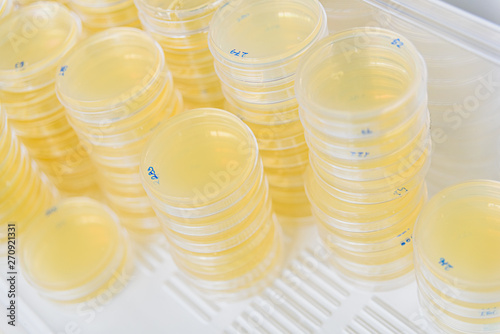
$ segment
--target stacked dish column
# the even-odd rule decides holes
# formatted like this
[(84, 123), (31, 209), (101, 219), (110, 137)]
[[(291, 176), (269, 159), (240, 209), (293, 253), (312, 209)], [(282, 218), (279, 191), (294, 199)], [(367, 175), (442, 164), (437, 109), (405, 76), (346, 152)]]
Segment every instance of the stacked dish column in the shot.
[(296, 91), (300, 106), (300, 114), (310, 151), (311, 166), (306, 179), (306, 188), (323, 242), (332, 252), (332, 262), (342, 274), (370, 288), (392, 288), (409, 278), (413, 267), (411, 237), (415, 221), (426, 198), (425, 176), (430, 163), (430, 148), (429, 117), (427, 107), (426, 72), (423, 60), (413, 45), (397, 33), (377, 28), (358, 28), (333, 35), (319, 42), (303, 57), (297, 73)]
[(228, 102), (228, 109), (242, 119), (253, 131), (257, 139), (266, 174), (269, 181), (274, 210), (280, 215), (291, 217), (305, 217), (311, 214), (304, 188), (303, 174), (308, 164), (308, 150), (298, 112), (298, 104), (295, 98), (294, 85), (295, 73), (300, 57), (317, 41), (327, 34), (326, 15), (319, 1), (313, 0), (279, 0), (263, 1), (235, 0), (225, 5), (214, 15), (209, 32), (209, 46), (215, 59), (215, 68), (222, 83), (223, 91)]
[(165, 52), (166, 61), (174, 77), (175, 84), (183, 95), (186, 109), (190, 109), (198, 107), (215, 107), (220, 108), (224, 106), (224, 97), (222, 93), (220, 82), (214, 70), (213, 58), (208, 47), (207, 37), (209, 24), (215, 12), (227, 0), (201, 0), (189, 1), (167, 0), (163, 1), (141, 0), (135, 0), (140, 12), (140, 18), (143, 26), (159, 43)]
[(40, 168), (62, 192), (68, 195), (79, 195), (83, 194), (96, 195), (95, 169), (89, 158), (86, 146), (82, 143), (66, 119), (64, 108), (57, 99), (54, 87), (58, 62), (77, 42), (81, 33), (81, 23), (77, 16), (65, 7), (55, 2), (40, 2), (20, 9), (0, 22), (0, 98), (3, 109), (7, 114), (10, 124), (18, 136), (28, 149), (32, 158), (36, 160)]

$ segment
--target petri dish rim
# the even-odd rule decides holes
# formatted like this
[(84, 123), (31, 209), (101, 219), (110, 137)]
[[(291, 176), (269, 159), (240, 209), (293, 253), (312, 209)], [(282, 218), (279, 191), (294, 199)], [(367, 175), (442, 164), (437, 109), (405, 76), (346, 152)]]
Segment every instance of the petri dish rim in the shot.
[[(123, 46), (145, 48), (150, 52), (153, 60), (153, 64), (151, 68), (152, 75), (147, 82), (141, 89), (130, 88), (126, 91), (118, 95), (127, 95), (127, 99), (117, 100), (118, 96), (114, 96), (107, 98), (83, 100), (70, 96), (63, 82), (66, 76), (57, 76), (56, 83), (56, 94), (63, 105), (75, 111), (90, 111), (94, 114), (105, 114), (131, 102), (138, 98), (149, 90), (155, 90), (163, 88), (163, 84), (158, 85), (162, 88), (155, 87), (164, 76), (166, 81), (169, 73), (164, 73), (167, 69), (164, 57), (163, 51), (158, 43), (149, 35), (140, 29), (127, 27), (114, 27), (92, 35), (81, 42), (63, 57), (59, 63), (69, 67), (73, 62), (82, 60), (78, 59), (84, 49), (96, 53), (96, 47), (112, 47), (117, 44), (110, 44), (106, 45), (106, 40), (115, 40), (115, 42), (122, 42)], [(136, 44), (134, 45), (129, 44), (132, 39)], [(125, 41), (129, 43), (123, 43)]]
[[(413, 44), (403, 36), (395, 32), (383, 28), (367, 27), (365, 28), (356, 28), (343, 31), (329, 36), (323, 39), (310, 48), (303, 56), (299, 63), (296, 74), (295, 89), (296, 97), (301, 107), (310, 110), (321, 110), (332, 116), (336, 115), (340, 118), (345, 118), (347, 113), (349, 119), (364, 118), (371, 118), (388, 113), (392, 110), (408, 103), (409, 100), (419, 95), (421, 91), (426, 91), (427, 69), (424, 59)], [(321, 54), (323, 50), (335, 44), (358, 38), (364, 35), (372, 36), (372, 38), (381, 38), (389, 41), (393, 41), (399, 38), (403, 40), (405, 48), (409, 50), (407, 54), (408, 59), (413, 70), (412, 79), (410, 84), (406, 91), (393, 101), (383, 106), (371, 109), (369, 108), (353, 115), (349, 110), (333, 110), (322, 106), (312, 101), (305, 100), (307, 90), (305, 78), (310, 70), (310, 66), (324, 61)], [(387, 47), (379, 44), (377, 47)], [(370, 47), (375, 46), (371, 42)]]
[[(236, 196), (240, 195), (238, 189), (242, 189), (246, 182), (254, 180), (251, 176), (255, 173), (256, 169), (260, 166), (257, 141), (251, 130), (241, 119), (229, 112), (221, 109), (211, 108), (200, 108), (187, 111), (174, 116), (166, 122), (156, 133), (146, 146), (142, 154), (140, 161), (140, 174), (144, 185), (151, 194), (159, 200), (168, 204), (168, 206), (195, 209), (207, 208), (216, 205), (221, 201), (225, 202), (229, 204), (229, 200)], [(174, 136), (179, 132), (178, 128), (188, 129), (194, 125), (194, 119), (200, 120), (199, 126), (207, 121), (211, 124), (217, 124), (218, 120), (220, 125), (228, 126), (231, 124), (238, 129), (240, 138), (245, 137), (251, 151), (249, 155), (250, 163), (246, 166), (244, 171), (234, 180), (227, 190), (221, 192), (214, 198), (199, 206), (194, 203), (192, 198), (180, 197), (165, 194), (157, 187), (153, 183), (151, 179), (147, 177), (148, 171), (146, 166), (151, 166), (154, 158), (150, 156), (155, 149), (152, 147), (160, 141), (167, 141), (169, 137)]]
[[(29, 81), (43, 72), (52, 66), (56, 66), (60, 60), (76, 43), (81, 34), (82, 26), (80, 18), (74, 13), (69, 10), (64, 6), (56, 2), (50, 1), (41, 1), (29, 5), (13, 12), (2, 19), (1, 25), (13, 24), (17, 21), (21, 21), (23, 17), (37, 11), (53, 13), (52, 20), (56, 22), (59, 20), (65, 20), (68, 25), (72, 28), (67, 34), (66, 38), (61, 44), (61, 53), (47, 57), (25, 67), (21, 71), (16, 68), (10, 70), (0, 69), (0, 85), (8, 87), (13, 86), (13, 91), (18, 91), (17, 84), (13, 83), (22, 80)], [(12, 29), (8, 29), (8, 33), (12, 33)], [(51, 7), (56, 8), (51, 10)]]
[[(265, 6), (269, 4), (269, 0), (248, 1), (246, 0), (232, 0), (220, 7), (213, 17), (210, 23), (208, 35), (209, 47), (216, 60), (218, 58), (237, 67), (250, 67), (275, 64), (277, 65), (291, 61), (313, 45), (323, 34), (327, 29), (326, 24), (327, 18), (325, 10), (318, 0), (307, 0), (296, 2), (308, 7), (313, 11), (317, 17), (317, 23), (307, 37), (299, 44), (285, 54), (276, 55), (271, 57), (252, 58), (234, 57), (230, 57), (224, 50), (219, 47), (220, 43), (214, 37), (214, 31), (221, 31), (220, 23), (217, 21), (227, 21), (227, 16), (232, 15), (235, 9), (240, 10), (242, 4), (246, 8), (252, 6), (261, 5)], [(280, 0), (271, 0), (275, 2)], [(229, 10), (231, 12), (224, 12)]]

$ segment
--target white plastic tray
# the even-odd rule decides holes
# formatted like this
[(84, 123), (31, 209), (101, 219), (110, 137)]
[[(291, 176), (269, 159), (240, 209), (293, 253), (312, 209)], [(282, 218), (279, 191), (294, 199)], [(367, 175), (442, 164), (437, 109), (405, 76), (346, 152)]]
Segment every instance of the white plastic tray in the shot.
[[(296, 231), (295, 237), (286, 234), (286, 247), (292, 250), (281, 276), (269, 287), (255, 297), (234, 303), (210, 301), (193, 291), (182, 279), (168, 254), (168, 246), (161, 238), (155, 243), (136, 244), (137, 262), (135, 273), (128, 280), (127, 286), (110, 300), (108, 291), (92, 303), (86, 302), (69, 307), (60, 306), (42, 298), (19, 275), (18, 296), (18, 325), (15, 330), (7, 327), (4, 319), (0, 324), (0, 328), (7, 334), (27, 333), (34, 334), (81, 334), (90, 333), (101, 334), (212, 333), (429, 333), (430, 325), (418, 311), (415, 283), (393, 291), (381, 293), (362, 292), (343, 280), (326, 264), (327, 258), (325, 251), (317, 244), (314, 226), (306, 226)], [(0, 303), (5, 311), (6, 301), (6, 283), (3, 277), (0, 283)], [(4, 264), (1, 272), (6, 272)]]
[[(0, 267), (0, 301), (1, 309), (0, 332), (7, 334), (25, 333), (36, 334), (126, 334), (193, 333), (200, 334), (223, 333), (351, 333), (435, 333), (436, 331), (419, 311), (415, 282), (394, 291), (379, 293), (363, 292), (341, 279), (327, 264), (316, 235), (314, 226), (310, 225), (295, 231), (293, 235), (287, 234), (286, 243), (290, 251), (282, 275), (268, 288), (254, 298), (234, 303), (210, 301), (195, 293), (180, 276), (168, 253), (168, 246), (160, 235), (155, 242), (143, 242), (136, 245), (136, 268), (123, 290), (110, 299), (110, 294), (105, 293), (92, 304), (84, 303), (71, 307), (61, 307), (42, 298), (18, 275), (17, 297), (18, 309), (16, 329), (8, 326), (6, 321), (7, 289), (5, 262)], [(500, 27), (462, 12), (436, 0), (365, 0), (380, 9), (406, 17), (410, 21), (415, 20), (442, 36), (490, 61), (500, 65)]]

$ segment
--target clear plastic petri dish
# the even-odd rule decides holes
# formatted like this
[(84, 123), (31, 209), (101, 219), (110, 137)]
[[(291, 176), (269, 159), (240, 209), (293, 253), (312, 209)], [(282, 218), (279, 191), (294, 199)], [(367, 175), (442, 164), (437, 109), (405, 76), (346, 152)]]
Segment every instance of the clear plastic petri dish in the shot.
[(202, 217), (176, 217), (162, 211), (160, 206), (156, 205), (156, 211), (164, 226), (176, 233), (184, 235), (187, 238), (191, 236), (196, 237), (208, 237), (222, 233), (233, 228), (237, 228), (237, 225), (253, 213), (252, 212), (258, 208), (262, 209), (269, 189), (268, 185), (262, 173), (261, 178), (246, 194), (237, 200), (230, 206), (225, 209), (213, 214)]
[[(20, 37), (12, 42), (1, 43), (0, 54), (0, 90), (12, 92), (22, 92), (37, 89), (48, 84), (54, 80), (54, 71), (62, 56), (75, 45), (81, 33), (81, 24), (79, 18), (62, 5), (56, 2), (39, 2), (22, 8), (0, 22), (0, 40), (9, 40), (9, 36), (25, 36), (29, 26), (31, 35), (28, 43)], [(51, 47), (47, 48), (49, 42)]]
[(191, 217), (204, 216), (226, 208), (253, 186), (257, 179), (249, 176), (255, 175), (259, 160), (256, 140), (250, 129), (234, 115), (222, 110), (208, 108), (191, 110), (172, 117), (156, 134), (145, 149), (141, 162), (141, 177), (146, 190), (151, 196), (158, 199), (177, 213), (173, 215), (184, 216), (191, 213)]
[(186, 274), (188, 279), (192, 282), (194, 286), (202, 292), (218, 299), (233, 300), (244, 298), (254, 295), (270, 284), (280, 271), (284, 258), (282, 240), (283, 236), (280, 228), (275, 219), (275, 229), (274, 238), (272, 242), (272, 247), (269, 251), (263, 261), (242, 276), (220, 280), (210, 280), (194, 279)]
[(330, 258), (330, 262), (337, 270), (340, 276), (363, 289), (381, 291), (390, 290), (409, 283), (414, 279), (413, 270), (412, 251), (408, 252), (400, 258), (387, 259), (385, 254), (382, 256), (381, 261), (376, 261), (379, 263), (359, 263), (350, 259), (345, 259), (342, 252), (331, 246), (332, 255)]
[[(497, 181), (479, 180), (462, 183), (445, 189), (432, 198), (425, 207), (415, 227), (415, 251), (422, 265), (426, 268), (441, 282), (442, 286), (448, 286), (459, 289), (478, 298), (475, 302), (479, 303), (489, 301), (489, 294), (500, 292), (500, 267), (496, 264), (500, 263), (500, 223), (499, 219), (500, 201), (500, 185)], [(500, 303), (500, 299), (495, 302)]]
[[(334, 159), (320, 151), (309, 145), (310, 161), (314, 161), (318, 167), (338, 177), (346, 180), (361, 181), (368, 181), (389, 178), (401, 179), (407, 175), (411, 175), (411, 171), (422, 167), (422, 164), (429, 160), (432, 143), (429, 128), (424, 128), (421, 133), (416, 139), (389, 156), (379, 159), (366, 159), (364, 151), (355, 152), (352, 159)], [(420, 161), (423, 163), (416, 164)]]
[(261, 0), (257, 1), (239, 0), (230, 2), (221, 7), (214, 16), (209, 29), (209, 46), (216, 61), (226, 66), (227, 74), (234, 78), (243, 80), (264, 82), (286, 77), (294, 74), (300, 55), (315, 42), (325, 36), (327, 32), (326, 23), (326, 15), (319, 1), (311, 0), (303, 1)]
[(430, 163), (430, 157), (428, 153), (426, 154), (421, 154), (418, 159), (404, 169), (400, 169), (397, 173), (380, 178), (360, 181), (361, 180), (351, 180), (340, 177), (333, 171), (327, 169), (322, 165), (317, 163), (316, 159), (311, 159), (311, 167), (321, 184), (325, 183), (333, 186), (335, 190), (354, 194), (355, 193), (370, 193), (377, 192), (381, 193), (391, 192), (402, 187), (401, 184), (409, 182), (412, 180), (420, 177), (428, 171)]
[(407, 195), (408, 199), (405, 201), (400, 201), (400, 205), (393, 204), (393, 209), (382, 210), (373, 213), (373, 218), (366, 217), (368, 212), (366, 208), (360, 207), (359, 212), (353, 211), (349, 212), (341, 211), (333, 211), (331, 208), (325, 207), (324, 203), (314, 202), (315, 196), (308, 190), (308, 195), (311, 199), (311, 205), (316, 217), (325, 227), (330, 226), (334, 228), (337, 232), (347, 236), (376, 235), (381, 237), (387, 234), (388, 229), (393, 227), (416, 212), (415, 211), (417, 207), (419, 211), (427, 198), (427, 190), (424, 183), (417, 192), (413, 192)]
[(78, 1), (70, 0), (69, 5), (82, 19), (84, 25), (90, 33), (96, 33), (105, 29), (120, 26), (127, 26), (139, 28), (139, 23), (137, 11), (132, 0), (124, 1), (117, 1), (113, 3), (109, 2), (98, 3), (94, 1)]
[(360, 253), (365, 252), (380, 251), (397, 248), (408, 244), (412, 242), (412, 237), (413, 227), (423, 205), (422, 200), (417, 207), (414, 207), (408, 216), (404, 217), (393, 225), (385, 227), (378, 231), (372, 232), (346, 232), (322, 221), (318, 219), (320, 223), (319, 228), (319, 233), (323, 233), (327, 234), (330, 241), (342, 248), (347, 250)]
[[(252, 269), (251, 266), (258, 266), (265, 256), (268, 251), (273, 247), (273, 241), (275, 240), (277, 228), (273, 220), (272, 215), (268, 215), (263, 223), (259, 225), (259, 229), (249, 237), (239, 244), (231, 248), (221, 252), (201, 253), (189, 251), (175, 245), (172, 245), (173, 254), (179, 264), (193, 274), (199, 274), (205, 276), (204, 279), (224, 280), (223, 276), (228, 273), (232, 273), (233, 277), (240, 276), (244, 273)], [(261, 257), (257, 259), (256, 254)], [(170, 236), (167, 233), (167, 240)], [(238, 273), (233, 272), (237, 269)]]
[(184, 250), (203, 254), (210, 253), (223, 252), (227, 250), (231, 250), (243, 243), (253, 235), (260, 232), (268, 219), (272, 214), (272, 208), (270, 200), (266, 196), (257, 206), (231, 228), (224, 230), (217, 234), (210, 235), (190, 236), (183, 234), (177, 233), (169, 229), (163, 223), (164, 233), (168, 235), (168, 240)]
[(8, 108), (9, 119), (23, 121), (38, 120), (36, 119), (47, 117), (54, 114), (62, 107), (54, 92), (54, 86), (52, 83), (39, 88), (20, 92), (14, 91), (0, 90), (0, 98), (5, 108)]
[(57, 75), (56, 88), (59, 99), (68, 110), (70, 116), (96, 123), (126, 118), (139, 111), (138, 108), (158, 96), (164, 88), (168, 76), (168, 72), (164, 60), (163, 52), (159, 45), (146, 33), (136, 28), (112, 28), (92, 36), (83, 41), (62, 59), (60, 69), (65, 75)]
[[(400, 123), (414, 113), (415, 109), (425, 100), (427, 74), (424, 60), (413, 45), (405, 38), (394, 32), (378, 28), (358, 28), (335, 34), (319, 42), (305, 54), (297, 70), (296, 89), (297, 98), (302, 108), (331, 123), (337, 121), (354, 124), (366, 121)], [(361, 131), (356, 135), (363, 136)]]
[(427, 110), (421, 114), (419, 118), (415, 123), (405, 127), (402, 126), (402, 131), (386, 135), (388, 136), (379, 138), (373, 137), (369, 139), (352, 142), (332, 139), (319, 133), (316, 133), (308, 129), (307, 125), (304, 121), (305, 130), (304, 130), (308, 144), (318, 151), (332, 159), (347, 160), (365, 160), (376, 159), (381, 161), (400, 151), (402, 147), (406, 147), (411, 143), (416, 143), (422, 135), (423, 129), (430, 129), (430, 124), (429, 115)]
[(42, 295), (50, 299), (60, 302), (77, 302), (86, 298), (92, 297), (106, 289), (123, 270), (127, 270), (127, 260), (130, 256), (125, 233), (120, 227), (117, 216), (105, 206), (94, 200), (83, 197), (76, 197), (63, 200), (36, 218), (36, 222), (24, 237), (24, 246), (20, 255), (24, 275), (30, 284)]

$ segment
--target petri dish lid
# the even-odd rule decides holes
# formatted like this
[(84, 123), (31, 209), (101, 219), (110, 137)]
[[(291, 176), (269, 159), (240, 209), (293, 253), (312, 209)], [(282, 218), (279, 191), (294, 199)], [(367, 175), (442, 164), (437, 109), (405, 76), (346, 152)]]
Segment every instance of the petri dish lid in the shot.
[(416, 225), (414, 235), (414, 245), (417, 256), (422, 260), (424, 265), (435, 275), (453, 287), (469, 291), (484, 292), (500, 291), (500, 182), (487, 180), (470, 181), (446, 188), (433, 197), (425, 206)]
[[(121, 27), (109, 29), (91, 36), (77, 45), (62, 61), (56, 80), (56, 91), (62, 103), (69, 108), (79, 111), (87, 111), (91, 116), (93, 112), (112, 111), (116, 109), (121, 113), (127, 114), (135, 111), (137, 105), (146, 103), (151, 96), (155, 96), (162, 89), (166, 79), (164, 71), (166, 70), (163, 52), (160, 46), (147, 34), (138, 29)], [(113, 118), (122, 116), (113, 114)], [(119, 109), (120, 105), (126, 108)]]
[(156, 28), (160, 28), (159, 32), (172, 33), (182, 33), (206, 30), (215, 11), (228, 0), (137, 0), (136, 2), (139, 9), (143, 10), (147, 14), (146, 19), (152, 23)]
[(123, 233), (120, 228), (117, 216), (107, 207), (92, 199), (83, 197), (76, 197), (64, 200), (41, 215), (24, 236), (21, 256), (23, 272), (30, 283), (36, 287), (39, 292), (55, 299), (70, 300), (92, 293), (109, 279), (122, 261), (124, 254), (124, 244)]
[(304, 54), (297, 69), (295, 91), (300, 105), (307, 110), (313, 110), (317, 113), (346, 120), (357, 121), (386, 115), (398, 109), (402, 110), (415, 99), (425, 98), (427, 74), (425, 63), (422, 57), (410, 41), (397, 33), (384, 29), (371, 27), (369, 28), (357, 28), (341, 32), (328, 37), (319, 42)]
[(229, 112), (217, 109), (203, 108), (190, 110), (177, 115), (168, 120), (147, 145), (141, 159), (141, 177), (146, 190), (166, 204), (173, 207), (194, 208), (206, 208), (211, 206), (213, 210), (223, 209), (231, 205), (233, 201), (241, 197), (241, 191), (245, 191), (247, 182), (255, 179), (251, 176), (258, 166), (258, 151), (256, 139), (250, 129), (238, 118)]
[(318, 0), (294, 0), (290, 1), (280, 0), (233, 0), (222, 6), (215, 14), (210, 24), (209, 33), (209, 44), (215, 57), (223, 59), (239, 66), (249, 66), (275, 63), (279, 64), (290, 60), (305, 50), (317, 40), (323, 36), (323, 32), (326, 28), (326, 14)]
[(42, 86), (54, 80), (54, 71), (58, 62), (63, 56), (77, 41), (81, 32), (81, 23), (79, 18), (64, 6), (55, 2), (38, 2), (13, 12), (0, 22), (0, 89), (19, 91)]

